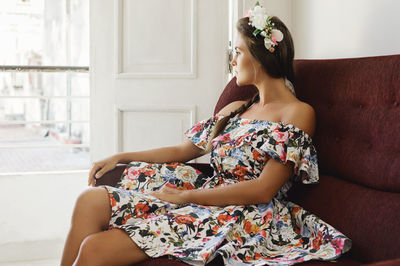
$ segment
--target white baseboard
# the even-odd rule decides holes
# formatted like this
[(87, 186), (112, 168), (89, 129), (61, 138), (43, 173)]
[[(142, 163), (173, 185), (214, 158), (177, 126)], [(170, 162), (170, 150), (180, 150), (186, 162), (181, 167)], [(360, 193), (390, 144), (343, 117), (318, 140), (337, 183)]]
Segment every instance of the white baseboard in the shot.
[(62, 254), (63, 248), (65, 241), (64, 239), (52, 239), (48, 240), (29, 241), (23, 242), (14, 242), (2, 244), (0, 246), (0, 263), (14, 262), (23, 261), (46, 260), (51, 259), (60, 259)]

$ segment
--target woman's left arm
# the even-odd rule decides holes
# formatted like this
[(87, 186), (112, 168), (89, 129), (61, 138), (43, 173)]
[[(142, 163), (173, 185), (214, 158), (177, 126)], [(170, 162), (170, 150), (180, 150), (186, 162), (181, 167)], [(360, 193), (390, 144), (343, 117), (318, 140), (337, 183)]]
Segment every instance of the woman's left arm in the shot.
[[(229, 205), (246, 205), (251, 204), (266, 203), (270, 201), (293, 174), (294, 172), (294, 162), (288, 161), (283, 164), (270, 157), (258, 178), (233, 184), (227, 186), (208, 189), (185, 190), (181, 190), (165, 187), (159, 191), (150, 193), (158, 198), (178, 204), (189, 203), (194, 203), (204, 205), (224, 206)], [(286, 112), (285, 122), (292, 124), (301, 129), (312, 137), (315, 129), (315, 113), (313, 108), (309, 105), (305, 103), (292, 105), (294, 106)]]
[(271, 158), (267, 162), (262, 171), (259, 178), (228, 185), (224, 187), (219, 187), (207, 189), (182, 190), (166, 187), (162, 188), (161, 190), (150, 193), (152, 195), (163, 200), (178, 204), (191, 203), (195, 203), (201, 205), (226, 206), (229, 205), (244, 205), (266, 203), (270, 201), (293, 174), (293, 163), (289, 161), (287, 163), (283, 164)]

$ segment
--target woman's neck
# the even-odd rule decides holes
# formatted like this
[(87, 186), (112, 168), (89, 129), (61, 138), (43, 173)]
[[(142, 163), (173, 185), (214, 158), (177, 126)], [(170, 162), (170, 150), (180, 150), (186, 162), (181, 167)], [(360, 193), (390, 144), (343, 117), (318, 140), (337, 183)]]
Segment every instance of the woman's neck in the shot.
[(275, 79), (275, 78), (266, 77), (261, 79), (261, 81), (255, 84), (259, 92), (259, 98), (260, 96), (259, 105), (261, 108), (271, 103), (280, 103), (289, 102), (293, 101), (295, 97), (290, 90), (286, 87), (284, 78)]

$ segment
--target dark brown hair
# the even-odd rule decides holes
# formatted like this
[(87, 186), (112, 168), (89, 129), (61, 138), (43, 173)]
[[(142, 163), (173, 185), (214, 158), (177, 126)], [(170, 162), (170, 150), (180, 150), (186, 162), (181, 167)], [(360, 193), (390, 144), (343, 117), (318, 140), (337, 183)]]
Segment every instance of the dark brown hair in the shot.
[[(259, 34), (256, 36), (252, 35), (255, 28), (249, 25), (249, 18), (245, 17), (238, 20), (236, 27), (239, 34), (241, 35), (251, 54), (262, 66), (265, 72), (270, 76), (274, 78), (286, 78), (293, 83), (294, 79), (293, 61), (294, 57), (294, 47), (291, 35), (285, 24), (277, 17), (273, 16), (270, 21), (274, 23), (274, 27), (283, 33), (283, 39), (275, 48), (275, 52), (269, 52), (264, 45), (264, 38)], [(224, 130), (230, 118), (232, 118), (239, 114), (239, 115), (249, 108), (253, 104), (259, 101), (258, 91), (254, 96), (236, 110), (232, 112), (227, 116), (218, 121), (212, 133), (206, 148), (207, 151), (211, 150), (211, 141)]]

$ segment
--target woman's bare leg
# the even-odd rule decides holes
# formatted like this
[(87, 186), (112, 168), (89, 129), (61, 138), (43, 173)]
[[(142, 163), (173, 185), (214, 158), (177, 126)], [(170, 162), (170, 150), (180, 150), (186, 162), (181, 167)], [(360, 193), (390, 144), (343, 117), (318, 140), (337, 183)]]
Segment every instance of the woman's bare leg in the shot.
[(71, 227), (65, 243), (64, 249), (61, 262), (62, 266), (72, 265), (78, 254), (82, 241), (89, 235), (100, 232), (107, 229), (111, 214), (111, 210), (108, 193), (106, 189), (101, 187), (96, 187), (94, 188), (89, 188), (80, 194), (76, 202), (71, 221)]
[(82, 244), (76, 261), (75, 262), (74, 266), (83, 266), (88, 265), (92, 266), (111, 265), (130, 265), (145, 260), (149, 258), (132, 240), (125, 231), (118, 229), (112, 229), (107, 231), (91, 234), (90, 236), (86, 237)]

